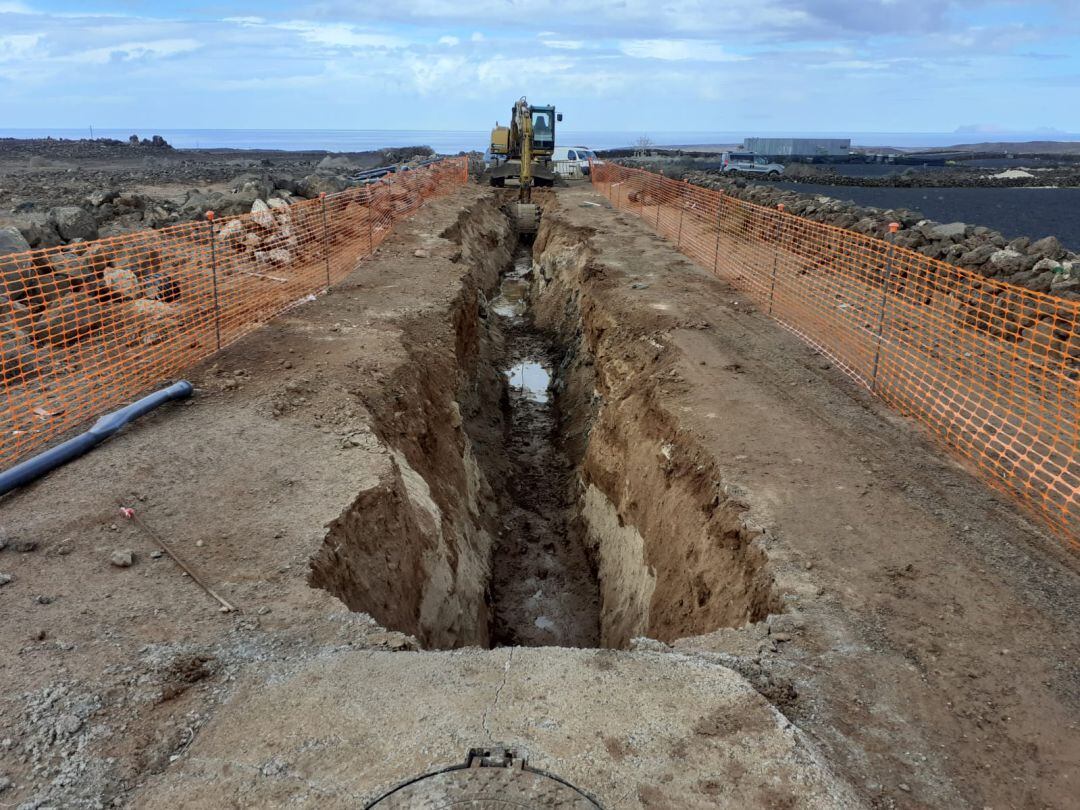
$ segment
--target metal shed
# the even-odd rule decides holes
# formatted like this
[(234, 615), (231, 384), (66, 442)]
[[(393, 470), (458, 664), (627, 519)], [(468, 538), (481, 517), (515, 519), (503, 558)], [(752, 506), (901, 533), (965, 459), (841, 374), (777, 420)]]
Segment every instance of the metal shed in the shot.
[(820, 157), (845, 157), (850, 153), (851, 139), (811, 138), (745, 138), (743, 148), (756, 154), (771, 157), (807, 158)]

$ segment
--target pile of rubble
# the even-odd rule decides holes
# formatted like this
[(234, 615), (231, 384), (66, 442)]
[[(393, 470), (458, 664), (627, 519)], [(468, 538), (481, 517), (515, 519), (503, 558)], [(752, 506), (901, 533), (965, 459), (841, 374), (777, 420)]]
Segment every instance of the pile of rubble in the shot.
[(944, 224), (925, 219), (917, 212), (905, 209), (884, 209), (859, 206), (824, 196), (810, 195), (703, 172), (691, 172), (684, 177), (687, 181), (697, 185), (718, 190), (742, 200), (769, 207), (783, 204), (787, 212), (815, 221), (882, 238), (888, 237), (890, 222), (899, 223), (900, 229), (893, 238), (895, 244), (983, 275), (1035, 290), (1080, 301), (1080, 255), (1066, 250), (1054, 236), (1034, 241), (1025, 236), (1010, 240), (990, 228), (958, 222)]
[(167, 268), (165, 251), (151, 240), (136, 240), (117, 246), (104, 242), (77, 243), (69, 249), (26, 254), (30, 246), (17, 228), (0, 227), (0, 354), (0, 378), (33, 378), (53, 363), (56, 350), (92, 334), (107, 331), (125, 345), (151, 345), (159, 342), (179, 322), (181, 286)]
[[(92, 191), (77, 205), (58, 206), (47, 211), (17, 210), (0, 223), (17, 229), (31, 248), (46, 248), (166, 226), (199, 218), (212, 209), (219, 217), (250, 212), (256, 200), (282, 199), (289, 202), (342, 191), (350, 185), (350, 174), (357, 171), (357, 164), (346, 158), (326, 156), (311, 173), (297, 177), (294, 173), (263, 171), (248, 172), (233, 178), (227, 191), (189, 190), (181, 201), (157, 199), (141, 193), (114, 188)], [(414, 154), (405, 165), (414, 165), (427, 158), (422, 154)]]
[[(147, 346), (159, 343), (184, 322), (185, 313), (198, 311), (212, 290), (208, 272), (224, 285), (237, 274), (283, 281), (282, 269), (298, 271), (344, 244), (374, 245), (378, 229), (389, 227), (396, 217), (412, 210), (435, 191), (435, 178), (427, 174), (418, 182), (392, 184), (376, 192), (360, 189), (332, 198), (326, 218), (323, 206), (305, 199), (344, 189), (344, 181), (322, 173), (297, 182), (254, 176), (241, 177), (230, 194), (192, 194), (182, 210), (190, 219), (208, 210), (224, 214), (246, 214), (195, 227), (141, 232), (122, 239), (93, 239), (100, 231), (84, 208), (57, 208), (47, 223), (53, 229), (30, 233), (38, 245), (54, 243), (53, 249), (35, 251), (25, 229), (12, 226), (0, 227), (0, 379), (32, 378), (58, 362), (56, 350), (91, 337), (107, 337), (114, 346)], [(130, 197), (105, 193), (94, 201), (115, 211), (130, 207)], [(208, 271), (206, 257), (211, 235), (216, 249), (214, 270)], [(57, 239), (69, 244), (55, 247)], [(277, 275), (262, 275), (272, 269)]]

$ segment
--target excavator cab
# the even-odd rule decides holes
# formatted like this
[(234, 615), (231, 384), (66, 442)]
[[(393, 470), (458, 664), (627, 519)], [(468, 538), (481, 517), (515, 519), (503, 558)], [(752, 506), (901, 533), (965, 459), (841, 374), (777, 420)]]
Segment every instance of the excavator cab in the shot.
[(531, 107), (532, 117), (533, 145), (533, 155), (540, 155), (545, 154), (550, 156), (554, 149), (555, 143), (555, 121), (562, 118), (560, 113), (557, 117), (553, 106)]

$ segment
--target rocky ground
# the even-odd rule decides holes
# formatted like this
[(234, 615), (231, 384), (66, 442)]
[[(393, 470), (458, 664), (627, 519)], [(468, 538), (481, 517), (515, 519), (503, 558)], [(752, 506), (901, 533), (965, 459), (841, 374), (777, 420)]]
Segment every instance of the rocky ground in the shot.
[[(256, 200), (309, 198), (345, 189), (350, 173), (432, 155), (431, 148), (420, 146), (360, 153), (294, 152), (251, 150), (176, 150), (160, 139), (129, 142), (109, 140), (0, 139), (0, 230), (0, 254), (28, 246), (32, 248), (47, 247), (163, 226), (200, 217), (209, 209), (221, 216), (248, 212)], [(10, 228), (25, 240), (24, 246)]]
[[(139, 142), (24, 140), (0, 140), (0, 378), (34, 380), (47, 388), (50, 372), (61, 372), (71, 360), (65, 352), (75, 340), (106, 329), (111, 321), (137, 326), (126, 335), (113, 335), (127, 344), (151, 347), (179, 322), (181, 298), (189, 308), (197, 307), (203, 279), (192, 268), (200, 249), (189, 233), (152, 231), (214, 213), (220, 216), (253, 212), (247, 223), (234, 219), (218, 227), (216, 244), (223, 264), (222, 295), (249, 274), (273, 273), (275, 279), (296, 278), (314, 245), (310, 214), (292, 204), (347, 188), (357, 170), (425, 158), (432, 150), (422, 147), (354, 154), (231, 151), (176, 151), (159, 139)], [(118, 245), (95, 240), (143, 230), (148, 235)], [(350, 217), (344, 200), (330, 236)], [(20, 255), (38, 248), (56, 248), (30, 257)]]
[(829, 166), (796, 163), (785, 166), (784, 179), (825, 185), (900, 188), (1003, 188), (1026, 187), (1080, 187), (1080, 165), (1025, 167), (1000, 169), (961, 165), (944, 167), (929, 172), (920, 167), (896, 165), (889, 172), (876, 176), (862, 176)]
[[(885, 238), (891, 221), (901, 224), (894, 243), (943, 261), (1034, 290), (1080, 300), (1080, 255), (1063, 247), (1057, 235), (1037, 239), (1029, 235), (1010, 238), (983, 224), (955, 221), (943, 223), (929, 219), (921, 211), (900, 207), (885, 208), (860, 205), (821, 193), (821, 189), (811, 187), (806, 193), (779, 186), (765, 178), (725, 174), (718, 170), (717, 155), (694, 156), (673, 152), (652, 157), (627, 158), (617, 154), (618, 161), (724, 192), (753, 203), (772, 207), (782, 203), (789, 212), (820, 222)], [(987, 193), (1010, 188), (1080, 187), (1080, 166), (1064, 157), (1058, 165), (1007, 169), (959, 166), (930, 171), (897, 166), (895, 172), (877, 176), (846, 173), (833, 167), (795, 163), (786, 165), (782, 181), (807, 184), (875, 188), (986, 189)], [(986, 201), (1000, 209), (1002, 200)]]
[(896, 245), (911, 249), (929, 257), (969, 269), (982, 275), (1073, 300), (1080, 300), (1080, 254), (1064, 249), (1057, 237), (1051, 236), (1036, 240), (1026, 236), (1008, 240), (1000, 233), (988, 227), (961, 222), (941, 223), (926, 219), (920, 212), (906, 209), (885, 209), (859, 206), (826, 196), (805, 194), (743, 179), (707, 172), (690, 172), (683, 177), (689, 182), (722, 191), (743, 200), (770, 207), (783, 204), (786, 211), (812, 220), (882, 238), (888, 237), (890, 223), (899, 223), (900, 229), (893, 238)]

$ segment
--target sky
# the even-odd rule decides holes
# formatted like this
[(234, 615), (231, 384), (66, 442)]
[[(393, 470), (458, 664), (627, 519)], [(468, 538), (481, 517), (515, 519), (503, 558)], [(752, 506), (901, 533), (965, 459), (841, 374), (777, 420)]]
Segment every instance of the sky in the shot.
[(960, 132), (977, 137), (1009, 132), (1080, 132), (1080, 0), (571, 0), (412, 0), (291, 2), (231, 0), (197, 2), (109, 0), (0, 0), (0, 128), (39, 127), (306, 129), (483, 129), (503, 119), (518, 96), (558, 106), (569, 129), (614, 131), (879, 132)]

